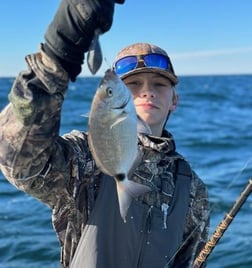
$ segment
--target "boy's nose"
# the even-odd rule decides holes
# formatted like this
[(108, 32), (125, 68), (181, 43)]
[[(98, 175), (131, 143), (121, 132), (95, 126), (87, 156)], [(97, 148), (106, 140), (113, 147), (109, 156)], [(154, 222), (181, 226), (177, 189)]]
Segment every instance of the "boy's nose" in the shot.
[(154, 98), (155, 97), (155, 93), (153, 91), (149, 90), (146, 90), (140, 93), (140, 95), (141, 98)]

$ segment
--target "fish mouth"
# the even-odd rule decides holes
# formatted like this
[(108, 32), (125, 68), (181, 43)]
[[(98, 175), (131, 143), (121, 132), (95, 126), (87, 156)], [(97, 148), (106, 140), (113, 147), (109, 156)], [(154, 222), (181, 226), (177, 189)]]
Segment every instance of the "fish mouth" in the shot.
[(129, 102), (131, 98), (131, 97), (130, 93), (127, 98), (120, 106), (115, 106), (111, 108), (116, 110), (117, 109), (124, 109), (126, 107)]

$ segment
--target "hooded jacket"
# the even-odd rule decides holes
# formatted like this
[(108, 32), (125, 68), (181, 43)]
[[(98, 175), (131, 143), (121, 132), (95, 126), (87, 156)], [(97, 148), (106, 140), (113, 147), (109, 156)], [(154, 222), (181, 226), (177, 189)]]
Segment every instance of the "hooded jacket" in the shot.
[[(87, 134), (76, 130), (61, 137), (59, 133), (61, 109), (69, 79), (61, 66), (51, 60), (42, 51), (37, 54), (27, 56), (29, 71), (21, 72), (15, 81), (9, 96), (10, 102), (0, 114), (0, 163), (1, 171), (9, 181), (19, 189), (26, 192), (47, 205), (52, 209), (52, 222), (61, 246), (61, 266), (65, 268), (70, 265), (82, 234), (87, 230), (98, 200), (105, 194), (104, 189), (113, 189), (113, 180), (104, 176), (94, 163), (87, 140)], [(139, 146), (143, 153), (143, 159), (132, 175), (130, 179), (150, 186), (153, 190), (135, 199), (130, 209), (131, 220), (136, 224), (145, 222), (145, 226), (126, 230), (133, 235), (119, 242), (128, 244), (126, 267), (146, 268), (146, 260), (150, 263), (148, 267), (174, 267), (191, 267), (195, 258), (207, 240), (209, 221), (209, 210), (207, 190), (205, 185), (194, 171), (190, 170), (191, 176), (187, 176), (189, 182), (187, 188), (182, 185), (179, 189), (188, 189), (188, 197), (183, 199), (186, 207), (181, 202), (180, 206), (185, 209), (184, 214), (178, 213), (175, 219), (182, 218), (180, 223), (168, 220), (171, 209), (182, 197), (176, 191), (177, 165), (179, 159), (184, 158), (175, 151), (175, 143), (171, 134), (165, 130), (161, 138), (139, 134)], [(160, 232), (166, 231), (165, 224), (168, 230), (171, 225), (177, 225), (175, 235), (181, 236), (177, 241), (176, 249), (167, 255), (157, 246), (148, 251), (148, 245), (158, 245), (160, 238)], [(137, 246), (133, 243), (137, 236), (133, 232), (137, 230), (147, 232), (141, 245)], [(102, 208), (104, 218), (108, 219), (116, 214), (111, 212), (116, 209), (116, 205), (112, 205), (113, 210), (106, 210), (106, 205)], [(162, 247), (169, 249), (175, 238), (162, 241)], [(166, 219), (162, 208), (163, 203), (168, 206), (168, 215)], [(116, 233), (111, 230), (105, 240), (113, 237)], [(142, 221), (134, 221), (139, 212), (142, 217)], [(144, 258), (154, 250), (153, 257)], [(103, 268), (111, 268), (116, 266), (103, 266)], [(113, 255), (110, 251), (109, 255), (113, 260)], [(136, 266), (130, 266), (133, 261)]]

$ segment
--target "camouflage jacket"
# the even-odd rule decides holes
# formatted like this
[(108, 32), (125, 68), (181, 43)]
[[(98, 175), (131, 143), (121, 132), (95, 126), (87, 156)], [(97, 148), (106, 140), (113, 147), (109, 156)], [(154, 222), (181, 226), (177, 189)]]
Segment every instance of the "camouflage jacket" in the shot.
[[(9, 181), (19, 189), (26, 192), (47, 205), (52, 209), (52, 221), (61, 245), (61, 267), (69, 267), (72, 258), (84, 227), (92, 210), (98, 193), (101, 173), (94, 163), (87, 141), (87, 134), (79, 131), (74, 131), (61, 137), (59, 135), (61, 108), (69, 81), (66, 73), (57, 63), (51, 61), (42, 51), (37, 54), (27, 56), (26, 58), (29, 68), (27, 72), (21, 72), (15, 81), (9, 96), (10, 102), (0, 114), (0, 163), (1, 171)], [(143, 152), (143, 159), (132, 176), (132, 179), (140, 183), (145, 183), (156, 189), (138, 198), (140, 202), (160, 208), (162, 202), (170, 203), (174, 188), (175, 160), (181, 156), (175, 153), (175, 145), (171, 135), (167, 131), (165, 136), (161, 138), (139, 135), (139, 146)], [(183, 238), (183, 243), (175, 258), (174, 267), (191, 267), (196, 256), (206, 241), (208, 233), (209, 219), (209, 206), (206, 186), (192, 170), (192, 175), (189, 206)]]

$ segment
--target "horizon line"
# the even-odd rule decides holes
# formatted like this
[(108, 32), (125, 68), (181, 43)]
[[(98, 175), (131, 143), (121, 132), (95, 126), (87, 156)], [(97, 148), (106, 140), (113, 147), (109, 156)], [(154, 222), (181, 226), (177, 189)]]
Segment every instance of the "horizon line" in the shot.
[[(181, 74), (177, 74), (178, 77), (189, 76), (248, 76), (252, 75), (252, 72), (243, 72), (241, 73), (201, 73), (185, 74), (187, 73)], [(102, 75), (80, 75), (76, 78), (101, 78), (104, 76)], [(3, 78), (14, 79), (19, 75), (0, 75), (0, 79)]]

